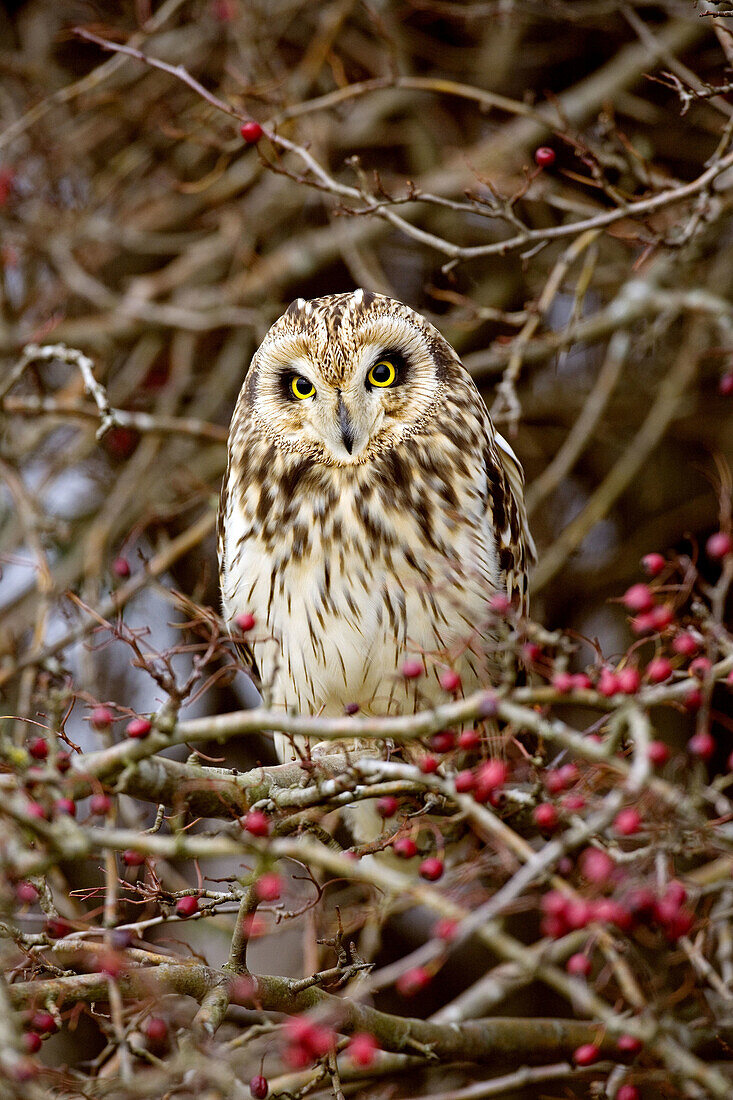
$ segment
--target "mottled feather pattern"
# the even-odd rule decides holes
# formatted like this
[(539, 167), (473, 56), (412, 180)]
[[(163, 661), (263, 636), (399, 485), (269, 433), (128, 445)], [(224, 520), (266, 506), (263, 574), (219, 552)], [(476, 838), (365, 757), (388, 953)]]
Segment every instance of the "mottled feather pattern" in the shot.
[[(306, 302), (299, 298), (275, 324), (256, 353), (233, 416), (219, 518), (219, 546), (224, 614), (229, 624), (239, 612), (250, 611), (258, 622), (251, 641), (267, 702), (303, 713), (339, 714), (351, 702), (369, 714), (397, 713), (446, 698), (437, 680), (447, 666), (459, 671), (466, 692), (491, 681), (494, 660), (490, 596), (505, 590), (524, 611), (527, 603), (527, 570), (533, 550), (521, 496), (522, 470), (508, 445), (495, 432), (483, 400), (452, 348), (424, 318), (392, 299), (359, 291)], [(389, 352), (402, 365), (401, 383), (381, 393), (364, 382), (370, 365)], [(316, 388), (309, 402), (289, 399), (283, 383), (294, 370)], [(407, 657), (420, 657), (425, 667), (419, 694), (397, 671)], [(337, 408), (348, 415), (355, 439), (353, 451), (340, 440)]]

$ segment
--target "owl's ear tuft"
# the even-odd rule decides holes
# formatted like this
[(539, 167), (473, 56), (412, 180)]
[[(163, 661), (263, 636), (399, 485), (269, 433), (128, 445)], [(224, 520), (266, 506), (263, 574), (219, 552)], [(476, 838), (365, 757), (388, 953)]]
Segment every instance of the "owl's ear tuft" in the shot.
[(292, 316), (303, 311), (306, 305), (306, 300), (300, 297), (293, 300), (287, 308), (283, 316)]
[(376, 296), (375, 294), (363, 288), (359, 288), (353, 292), (353, 297), (355, 304), (367, 309), (375, 300)]

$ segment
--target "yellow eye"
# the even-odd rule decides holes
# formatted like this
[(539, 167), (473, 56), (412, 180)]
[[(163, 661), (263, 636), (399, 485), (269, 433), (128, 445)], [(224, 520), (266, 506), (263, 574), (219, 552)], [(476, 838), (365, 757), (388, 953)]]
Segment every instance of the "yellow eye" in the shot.
[(305, 400), (315, 395), (315, 387), (309, 380), (301, 376), (296, 375), (292, 378), (291, 385), (291, 389), (294, 396), (300, 400)]
[(396, 369), (392, 362), (386, 360), (382, 360), (373, 366), (368, 373), (367, 380), (371, 385), (382, 388), (388, 387), (394, 384), (397, 374)]

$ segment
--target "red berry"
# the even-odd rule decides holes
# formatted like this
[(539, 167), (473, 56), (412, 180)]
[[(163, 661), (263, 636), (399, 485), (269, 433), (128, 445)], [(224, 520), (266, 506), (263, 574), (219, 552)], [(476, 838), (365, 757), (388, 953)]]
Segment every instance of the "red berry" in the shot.
[(258, 837), (268, 836), (270, 824), (267, 815), (260, 811), (256, 810), (250, 810), (243, 819), (243, 823), (244, 829), (252, 835)]
[(538, 644), (529, 642), (531, 643), (525, 643), (522, 649), (522, 656), (525, 661), (532, 664), (537, 662), (542, 656), (542, 649)]
[(550, 831), (555, 829), (559, 822), (559, 816), (555, 807), (550, 803), (543, 803), (536, 806), (533, 811), (533, 818), (538, 827), (543, 830)]
[(456, 774), (454, 781), (455, 789), (457, 793), (467, 793), (474, 789), (476, 785), (476, 778), (471, 770), (464, 770)]
[(606, 852), (595, 848), (586, 848), (579, 856), (579, 865), (582, 873), (589, 881), (599, 884), (605, 884), (610, 880), (615, 868), (614, 862)]
[(727, 532), (719, 531), (709, 537), (706, 544), (706, 550), (709, 557), (718, 560), (730, 554), (733, 550), (733, 539)]
[(571, 812), (576, 812), (582, 810), (586, 804), (585, 798), (579, 794), (570, 794), (563, 797), (562, 804), (565, 809)]
[(54, 1034), (58, 1029), (55, 1019), (50, 1012), (44, 1010), (40, 1010), (33, 1013), (30, 1020), (31, 1027), (38, 1032), (45, 1034)]
[(442, 918), (435, 924), (433, 936), (446, 942), (451, 942), (455, 939), (459, 926), (459, 922), (450, 918)]
[(431, 750), (437, 753), (444, 754), (451, 751), (455, 746), (455, 733), (451, 730), (447, 729), (434, 733), (430, 740), (430, 746)]
[(135, 739), (140, 739), (145, 737), (152, 731), (152, 724), (148, 719), (140, 718), (136, 718), (129, 722), (126, 728), (126, 733), (128, 737)]
[(486, 802), (492, 793), (499, 789), (506, 781), (508, 774), (507, 765), (502, 761), (495, 759), (490, 759), (479, 767), (477, 773), (476, 800), (480, 802)]
[(575, 899), (571, 898), (566, 901), (564, 913), (564, 918), (569, 928), (574, 930), (586, 928), (593, 919), (594, 915), (593, 908), (589, 902), (581, 898)]
[(63, 750), (56, 754), (54, 763), (58, 771), (63, 774), (69, 770), (71, 766), (71, 758), (69, 753)]
[(143, 1030), (146, 1037), (152, 1044), (161, 1044), (168, 1038), (168, 1025), (165, 1019), (160, 1017), (150, 1016), (145, 1022), (143, 1026)]
[(626, 1033), (619, 1036), (616, 1045), (618, 1050), (625, 1053), (637, 1053), (642, 1049), (643, 1045), (642, 1041), (635, 1036)]
[(668, 659), (664, 657), (656, 657), (651, 660), (647, 666), (646, 671), (646, 676), (651, 683), (661, 683), (668, 679), (673, 673), (673, 667)]
[(244, 612), (235, 616), (234, 622), (238, 629), (244, 633), (248, 632), (254, 628), (256, 621), (254, 615), (248, 612)]
[(444, 870), (444, 862), (437, 857), (429, 857), (422, 861), (419, 867), (419, 872), (420, 876), (429, 881), (437, 881), (442, 877)]
[(49, 751), (48, 743), (45, 738), (39, 736), (32, 739), (28, 745), (28, 753), (36, 760), (44, 760), (48, 757)]
[(677, 635), (672, 642), (672, 648), (675, 653), (689, 657), (694, 655), (699, 648), (699, 643), (695, 636), (688, 632), (684, 632)]
[(625, 694), (635, 694), (639, 689), (641, 685), (641, 677), (639, 671), (634, 667), (627, 667), (617, 673), (617, 680), (619, 691)]
[(52, 917), (45, 922), (44, 929), (49, 938), (54, 939), (59, 939), (63, 938), (71, 932), (72, 928), (68, 921), (63, 918), (57, 917)]
[(566, 671), (561, 671), (554, 676), (551, 682), (556, 691), (561, 694), (567, 694), (573, 689), (574, 683), (574, 676), (570, 673)]
[(449, 669), (443, 672), (440, 676), (440, 685), (446, 692), (453, 693), (458, 693), (461, 689), (461, 679), (458, 673), (453, 670)]
[(619, 812), (614, 821), (614, 828), (616, 832), (622, 835), (633, 835), (638, 832), (641, 824), (641, 818), (637, 810), (632, 807), (627, 807)]
[(26, 807), (26, 810), (29, 816), (41, 820), (45, 820), (48, 818), (48, 814), (46, 810), (42, 805), (35, 801), (29, 801)]
[(649, 576), (656, 577), (664, 570), (666, 563), (664, 558), (660, 553), (653, 552), (646, 555), (642, 558), (642, 565), (644, 569)]
[(115, 576), (121, 579), (129, 578), (130, 574), (130, 566), (126, 558), (122, 557), (117, 557), (112, 564), (112, 570)]
[(123, 863), (127, 866), (134, 867), (140, 866), (144, 864), (146, 859), (145, 855), (132, 849), (127, 849), (123, 851), (122, 856)]
[(606, 668), (601, 671), (597, 687), (598, 692), (605, 697), (610, 697), (620, 692), (619, 680), (617, 674)]
[(653, 630), (661, 632), (668, 628), (674, 620), (674, 613), (671, 607), (667, 605), (661, 605), (653, 608), (649, 614)]
[(401, 858), (408, 859), (414, 857), (417, 853), (417, 846), (414, 840), (408, 836), (403, 836), (395, 839), (392, 846), (395, 854)]
[(592, 964), (590, 959), (585, 953), (577, 953), (570, 956), (566, 964), (566, 969), (569, 974), (576, 976), (588, 976), (592, 969)]
[(22, 881), (17, 884), (15, 891), (17, 900), (23, 904), (35, 904), (39, 897), (39, 892), (33, 884), (27, 881)]
[(640, 1100), (640, 1094), (638, 1089), (632, 1084), (625, 1084), (621, 1086), (616, 1094), (616, 1100)]
[(637, 583), (628, 588), (624, 594), (623, 599), (624, 606), (631, 612), (636, 613), (649, 612), (654, 605), (654, 600), (653, 593), (647, 584), (641, 583)]
[(716, 745), (715, 740), (709, 732), (704, 731), (694, 735), (687, 743), (687, 749), (693, 755), (697, 756), (706, 761), (710, 759), (715, 751)]
[(728, 396), (733, 394), (733, 372), (728, 372), (721, 376), (718, 386), (718, 392), (723, 396)]
[(250, 1081), (249, 1085), (250, 1093), (254, 1100), (265, 1100), (269, 1092), (269, 1084), (267, 1079), (261, 1075), (255, 1075)]
[(193, 895), (186, 895), (178, 899), (176, 906), (176, 914), (181, 917), (186, 918), (193, 916), (199, 909), (199, 902), (197, 897)]
[(378, 1043), (374, 1036), (366, 1032), (360, 1032), (354, 1034), (348, 1043), (347, 1052), (352, 1062), (356, 1065), (364, 1067), (370, 1066), (374, 1060), (375, 1054), (380, 1048)]
[(400, 671), (405, 679), (417, 679), (423, 675), (424, 669), (422, 661), (416, 658), (409, 658), (403, 662)]
[(439, 764), (438, 758), (433, 755), (428, 754), (419, 761), (419, 768), (423, 774), (433, 774), (438, 770)]
[(599, 1046), (589, 1043), (581, 1046), (574, 1051), (573, 1058), (576, 1064), (580, 1066), (586, 1066), (592, 1064), (599, 1059), (600, 1051)]
[(95, 815), (103, 816), (110, 812), (112, 805), (111, 799), (107, 795), (102, 793), (93, 795), (90, 800), (90, 812)]
[(573, 674), (572, 681), (573, 679), (573, 689), (577, 691), (580, 690), (588, 690), (592, 688), (592, 684), (590, 678), (584, 673)]
[(713, 664), (707, 657), (701, 656), (696, 658), (690, 663), (689, 670), (690, 674), (701, 680), (705, 679), (711, 670)]
[(23, 1034), (23, 1044), (25, 1051), (29, 1054), (35, 1054), (41, 1049), (42, 1043), (40, 1035), (34, 1031), (29, 1031)]
[(242, 137), (247, 144), (255, 144), (260, 140), (263, 135), (262, 127), (255, 121), (249, 121), (242, 124), (240, 128), (240, 133)]
[(397, 991), (403, 996), (412, 996), (419, 992), (427, 986), (431, 979), (430, 973), (423, 967), (416, 967), (401, 975), (396, 982)]
[(649, 746), (647, 754), (650, 761), (655, 764), (661, 764), (666, 763), (669, 758), (669, 750), (664, 741), (649, 741)]
[(377, 802), (377, 810), (380, 816), (386, 819), (395, 815), (399, 807), (399, 800), (390, 794), (381, 798)]
[(55, 803), (54, 809), (57, 814), (66, 814), (73, 817), (76, 817), (76, 804), (72, 798), (63, 797), (58, 799)]
[(684, 705), (687, 710), (694, 713), (702, 707), (704, 700), (703, 694), (698, 686), (692, 685), (687, 692), (684, 698)]
[(481, 743), (481, 738), (479, 732), (475, 729), (468, 729), (461, 732), (458, 739), (458, 746), (462, 749), (469, 751), (477, 749)]
[(282, 880), (280, 875), (275, 872), (266, 872), (258, 878), (255, 884), (255, 890), (259, 900), (267, 902), (274, 901), (280, 898), (282, 887)]
[(653, 632), (655, 629), (655, 621), (653, 613), (643, 613), (633, 618), (630, 623), (631, 627), (635, 634), (640, 635)]
[(551, 147), (541, 146), (536, 149), (534, 155), (535, 163), (542, 169), (552, 166), (554, 164), (556, 157), (555, 151)]
[(348, 716), (352, 716), (358, 713), (360, 709), (359, 704), (351, 702), (353, 703), (347, 703), (344, 707), (344, 713)]
[(110, 728), (114, 717), (111, 711), (106, 706), (98, 706), (93, 709), (90, 718), (90, 722), (93, 728), (100, 730)]

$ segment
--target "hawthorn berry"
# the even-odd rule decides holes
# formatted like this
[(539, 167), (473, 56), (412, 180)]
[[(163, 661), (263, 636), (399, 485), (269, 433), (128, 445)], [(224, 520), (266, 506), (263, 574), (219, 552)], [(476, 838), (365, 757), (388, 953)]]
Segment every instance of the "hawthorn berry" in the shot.
[(129, 563), (125, 557), (117, 557), (112, 564), (112, 571), (115, 576), (121, 579), (125, 579), (129, 577), (131, 572)]
[(260, 124), (253, 120), (251, 120), (242, 124), (240, 128), (240, 133), (242, 137), (247, 144), (256, 144), (263, 137), (263, 130)]
[(255, 1076), (250, 1080), (249, 1085), (250, 1093), (254, 1100), (265, 1100), (269, 1092), (269, 1085), (268, 1080), (260, 1074)]
[(695, 712), (702, 707), (704, 700), (703, 694), (698, 686), (694, 685), (689, 688), (686, 694), (683, 701), (686, 709), (691, 712)]
[(38, 736), (32, 739), (28, 744), (28, 751), (31, 757), (36, 760), (44, 760), (48, 757), (49, 751), (48, 741), (43, 737)]
[(45, 922), (44, 929), (45, 933), (52, 939), (61, 939), (68, 935), (72, 930), (70, 923), (62, 917), (51, 917)]
[(236, 626), (242, 633), (246, 633), (253, 629), (256, 623), (254, 615), (248, 612), (244, 612), (237, 615), (234, 620)]
[(730, 396), (733, 392), (733, 372), (728, 372), (721, 376), (718, 385), (718, 392), (723, 396)]
[(555, 151), (551, 147), (545, 146), (540, 146), (535, 151), (534, 156), (535, 162), (540, 169), (544, 169), (550, 167), (554, 164), (556, 157)]
[(431, 754), (426, 754), (419, 762), (420, 771), (424, 774), (433, 774), (438, 770), (439, 764), (438, 758)]
[(616, 674), (618, 689), (622, 694), (635, 694), (639, 689), (641, 685), (641, 677), (639, 671), (634, 667), (628, 666), (620, 671)]
[(592, 1064), (599, 1059), (600, 1049), (596, 1044), (589, 1043), (582, 1045), (573, 1052), (573, 1059), (578, 1066), (587, 1066)]
[(455, 746), (455, 734), (453, 730), (447, 729), (439, 731), (432, 735), (430, 742), (430, 746), (431, 750), (437, 753), (444, 754), (451, 751)]
[(445, 917), (437, 921), (433, 933), (435, 937), (446, 942), (450, 942), (454, 940), (458, 930), (459, 922), (450, 918)]
[(348, 1043), (347, 1052), (352, 1062), (356, 1065), (367, 1067), (373, 1063), (376, 1053), (380, 1048), (379, 1044), (372, 1034), (365, 1032), (358, 1032), (353, 1035)]
[(123, 851), (122, 856), (123, 863), (127, 866), (131, 867), (135, 867), (143, 865), (146, 859), (145, 855), (133, 849), (127, 849)]
[(431, 976), (428, 970), (424, 967), (416, 967), (401, 975), (397, 980), (396, 987), (397, 991), (403, 996), (407, 997), (415, 995), (427, 986), (431, 980)]
[(566, 965), (566, 969), (568, 973), (574, 976), (588, 976), (592, 969), (592, 964), (590, 958), (584, 953), (580, 952), (572, 955), (568, 958)]
[(57, 799), (54, 805), (54, 809), (57, 814), (64, 814), (75, 817), (77, 808), (73, 799), (66, 797)]
[(143, 1031), (148, 1041), (156, 1045), (164, 1043), (168, 1036), (168, 1024), (164, 1018), (152, 1016), (147, 1018), (143, 1026)]
[(135, 718), (129, 722), (126, 728), (126, 733), (129, 738), (136, 739), (141, 739), (149, 735), (152, 729), (152, 724), (148, 719), (142, 718)]
[(270, 823), (266, 814), (261, 811), (255, 810), (250, 810), (243, 819), (243, 828), (252, 835), (258, 837), (268, 836)]
[(36, 1031), (29, 1031), (24, 1033), (23, 1038), (23, 1044), (25, 1051), (29, 1054), (35, 1054), (41, 1049), (42, 1043), (41, 1037)]
[(697, 756), (707, 762), (712, 756), (715, 751), (716, 745), (715, 740), (708, 731), (703, 731), (694, 735), (689, 740), (687, 744), (687, 749), (692, 755)]
[(49, 815), (45, 808), (39, 803), (35, 801), (29, 801), (26, 806), (26, 811), (29, 816), (41, 820), (46, 820)]
[(653, 765), (660, 766), (666, 763), (670, 756), (670, 750), (664, 741), (656, 740), (649, 743), (648, 750), (648, 758)]
[(655, 551), (646, 555), (642, 559), (642, 566), (647, 574), (652, 577), (656, 577), (664, 570), (666, 562), (664, 557)]
[(56, 1021), (54, 1017), (50, 1012), (43, 1010), (38, 1010), (31, 1015), (30, 1022), (31, 1027), (36, 1031), (43, 1034), (54, 1034), (58, 1029)]
[(712, 669), (712, 663), (707, 657), (701, 656), (696, 658), (690, 663), (689, 670), (690, 674), (700, 680), (704, 680)]
[(619, 812), (614, 821), (613, 826), (616, 832), (622, 835), (633, 835), (638, 832), (641, 824), (641, 819), (640, 815), (636, 809), (632, 807), (627, 807)]
[(625, 1033), (619, 1036), (616, 1045), (618, 1050), (625, 1053), (637, 1053), (642, 1049), (643, 1045), (642, 1041), (635, 1036)]
[(656, 657), (651, 660), (647, 666), (646, 671), (647, 679), (652, 683), (661, 683), (668, 679), (673, 673), (673, 667), (668, 659), (664, 657)]
[(453, 670), (449, 669), (441, 673), (439, 681), (443, 690), (452, 694), (457, 693), (461, 690), (461, 679), (459, 674)]
[(637, 613), (647, 612), (651, 610), (654, 605), (654, 599), (653, 592), (647, 584), (643, 583), (637, 583), (628, 588), (624, 594), (622, 601), (624, 605), (630, 612)]
[(98, 706), (93, 709), (90, 718), (90, 723), (94, 729), (101, 730), (109, 728), (112, 724), (114, 716), (110, 710), (104, 706)]
[(103, 816), (110, 812), (112, 805), (111, 799), (105, 793), (99, 793), (92, 796), (90, 800), (90, 812), (94, 815)]
[(255, 891), (260, 901), (270, 902), (279, 899), (282, 889), (282, 880), (280, 875), (276, 872), (264, 872), (257, 880), (255, 884)]
[(480, 747), (481, 742), (481, 738), (478, 730), (471, 728), (461, 732), (458, 739), (458, 744), (459, 748), (468, 751), (474, 750)]
[(54, 762), (55, 766), (60, 773), (65, 774), (71, 767), (71, 755), (63, 749), (56, 754)]
[(422, 861), (419, 867), (419, 872), (420, 876), (428, 881), (437, 881), (442, 877), (444, 870), (444, 864), (442, 860), (437, 857), (429, 857)]
[(616, 1094), (616, 1100), (640, 1100), (640, 1094), (638, 1089), (633, 1084), (623, 1084)]
[(476, 785), (476, 778), (473, 772), (467, 769), (457, 773), (454, 779), (454, 786), (457, 793), (467, 793), (474, 789)]
[(16, 886), (15, 891), (17, 900), (22, 904), (35, 904), (39, 897), (39, 892), (35, 886), (30, 882), (26, 881), (21, 881)]
[(686, 632), (682, 632), (675, 637), (672, 642), (672, 650), (679, 655), (691, 657), (699, 650), (699, 643), (693, 634)]
[(572, 674), (566, 671), (562, 671), (555, 674), (551, 682), (552, 685), (557, 692), (561, 694), (567, 694), (573, 689), (574, 683), (574, 678)]
[(176, 906), (176, 913), (179, 917), (186, 918), (190, 917), (197, 913), (199, 909), (199, 903), (198, 898), (194, 895), (186, 895), (178, 899)]
[(706, 551), (709, 557), (718, 560), (723, 558), (733, 552), (733, 539), (729, 533), (720, 530), (709, 537), (706, 543)]
[(532, 816), (535, 822), (540, 829), (548, 831), (554, 830), (557, 826), (559, 822), (559, 816), (557, 810), (553, 804), (549, 803), (541, 803), (534, 808)]
[(377, 802), (377, 810), (380, 816), (385, 819), (393, 817), (399, 808), (399, 802), (397, 798), (391, 795), (387, 795), (380, 798)]
[(617, 674), (605, 667), (601, 672), (597, 686), (598, 693), (606, 697), (611, 697), (621, 691)]
[(479, 767), (477, 773), (477, 780), (475, 797), (477, 801), (484, 802), (505, 783), (508, 776), (508, 767), (503, 761), (496, 759), (490, 759)]
[(579, 865), (583, 876), (591, 882), (598, 884), (605, 884), (610, 880), (615, 869), (615, 864), (611, 857), (603, 850), (591, 847), (583, 850), (579, 857)]
[(395, 839), (392, 846), (395, 854), (401, 858), (408, 859), (414, 857), (417, 853), (417, 846), (413, 838), (408, 836), (403, 836)]

